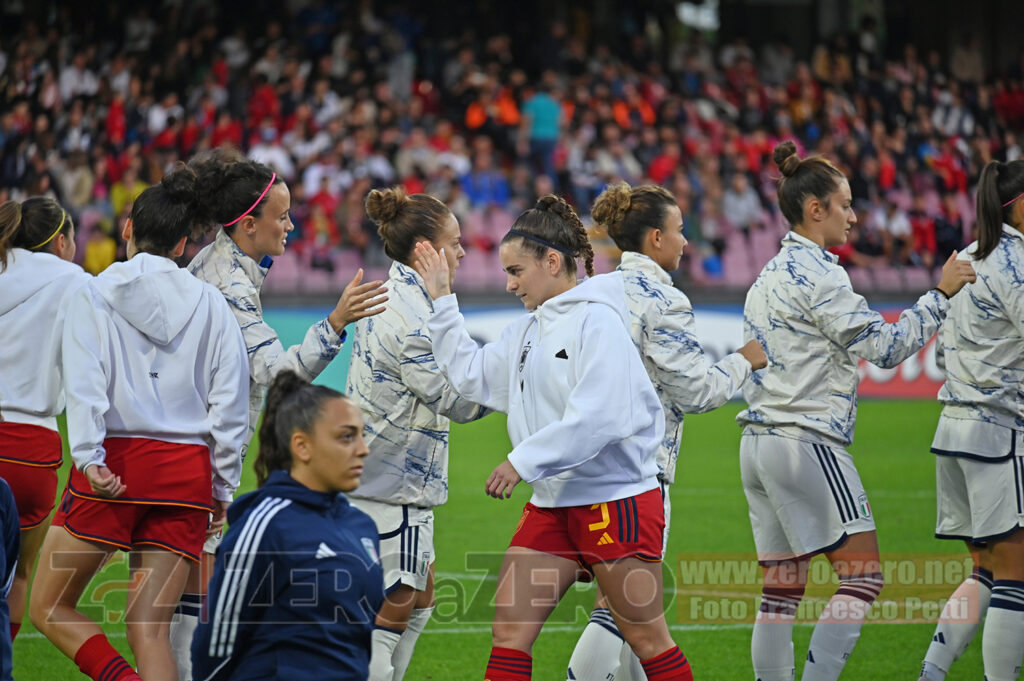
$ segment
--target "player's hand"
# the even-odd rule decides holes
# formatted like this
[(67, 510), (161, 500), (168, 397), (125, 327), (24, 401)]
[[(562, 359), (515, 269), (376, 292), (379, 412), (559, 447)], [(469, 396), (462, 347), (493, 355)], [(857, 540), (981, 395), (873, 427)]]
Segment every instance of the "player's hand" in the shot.
[(336, 332), (340, 334), (347, 325), (359, 319), (376, 315), (384, 311), (383, 304), (389, 299), (385, 294), (387, 290), (380, 280), (362, 284), (363, 270), (360, 268), (352, 280), (345, 288), (335, 308), (328, 317), (329, 322)]
[(444, 255), (444, 248), (439, 253), (428, 241), (421, 241), (416, 244), (412, 264), (414, 268), (423, 278), (428, 292), (433, 300), (451, 293), (448, 263)]
[(214, 499), (212, 515), (207, 531), (207, 538), (211, 537), (220, 533), (223, 529), (226, 523), (226, 512), (232, 501), (227, 501)]
[(488, 495), (498, 499), (505, 499), (511, 497), (513, 489), (522, 479), (510, 462), (506, 459), (494, 469), (487, 481), (486, 486), (486, 492)]
[(93, 491), (98, 495), (109, 498), (115, 498), (120, 496), (126, 491), (126, 487), (122, 482), (120, 477), (115, 475), (104, 465), (90, 465), (85, 469), (84, 474), (87, 478)]
[(758, 340), (751, 340), (737, 351), (752, 365), (752, 370), (758, 370), (767, 366), (768, 360), (765, 350)]
[(941, 279), (937, 288), (943, 293), (950, 297), (958, 293), (965, 284), (976, 281), (976, 275), (973, 266), (969, 261), (957, 260), (958, 251), (954, 250), (943, 266)]

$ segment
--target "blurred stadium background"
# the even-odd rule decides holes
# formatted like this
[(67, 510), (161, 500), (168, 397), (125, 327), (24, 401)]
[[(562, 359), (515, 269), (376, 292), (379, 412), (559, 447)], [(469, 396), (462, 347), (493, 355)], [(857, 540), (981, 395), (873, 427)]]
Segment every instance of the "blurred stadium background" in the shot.
[[(669, 188), (682, 206), (690, 248), (675, 279), (695, 303), (700, 336), (715, 359), (739, 345), (742, 296), (786, 229), (775, 201), (770, 153), (777, 140), (794, 137), (803, 152), (828, 154), (850, 177), (860, 222), (840, 255), (857, 289), (891, 316), (933, 284), (945, 255), (973, 240), (975, 180), (986, 161), (1021, 159), (1024, 122), (1024, 51), (1018, 38), (1024, 3), (1011, 0), (707, 0), (700, 2), (585, 0), (425, 2), (307, 0), (141, 1), (74, 2), (6, 0), (0, 8), (0, 200), (50, 194), (76, 216), (79, 261), (94, 273), (125, 254), (119, 231), (135, 197), (181, 159), (224, 143), (273, 166), (290, 183), (296, 229), (264, 286), (268, 321), (292, 342), (331, 305), (358, 266), (383, 279), (389, 264), (362, 206), (368, 189), (399, 183), (444, 199), (460, 219), (468, 252), (455, 286), (470, 307), (475, 336), (485, 339), (519, 311), (506, 296), (494, 246), (513, 218), (541, 193), (556, 192), (573, 202), (586, 220), (592, 200), (610, 181), (656, 182)], [(936, 555), (954, 568), (939, 580), (905, 573), (883, 599), (927, 604), (954, 588), (958, 547), (931, 539), (935, 489), (928, 446), (939, 410), (933, 399), (941, 381), (930, 346), (893, 371), (864, 367), (861, 395), (880, 399), (864, 404), (854, 451), (877, 515), (883, 557), (921, 567)], [(488, 643), (488, 581), (471, 563), (501, 554), (526, 493), (504, 506), (480, 494), (483, 477), (508, 449), (501, 416), (453, 430), (452, 502), (438, 512), (439, 571), (453, 601), (473, 605), (436, 618), (421, 643), (409, 678), (479, 679)], [(719, 565), (749, 559), (752, 548), (735, 457), (739, 435), (732, 407), (687, 420), (681, 481), (674, 489), (673, 538), (666, 569), (676, 584), (685, 571), (679, 560), (696, 555)], [(703, 679), (748, 678), (749, 625), (699, 608), (693, 621), (682, 585), (668, 600), (677, 637)], [(931, 632), (921, 612), (881, 618), (901, 625), (868, 626), (847, 671), (848, 678), (913, 678)], [(559, 679), (592, 596), (582, 588), (538, 643), (536, 678)], [(18, 679), (70, 678), (73, 668), (28, 626), (15, 643)], [(95, 602), (115, 612), (124, 565), (114, 564)], [(981, 672), (978, 640), (948, 678), (977, 678)], [(614, 268), (619, 253), (597, 230), (598, 272)], [(342, 387), (348, 361), (342, 356), (319, 381)], [(696, 595), (747, 599), (752, 586), (722, 593), (698, 584)], [(810, 634), (797, 628), (797, 651)], [(899, 589), (936, 586), (927, 594)]]

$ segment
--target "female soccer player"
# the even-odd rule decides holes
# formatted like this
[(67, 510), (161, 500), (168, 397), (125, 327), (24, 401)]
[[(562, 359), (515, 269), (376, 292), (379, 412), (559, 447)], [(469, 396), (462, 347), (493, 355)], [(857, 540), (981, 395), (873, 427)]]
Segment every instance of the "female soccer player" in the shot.
[(0, 384), (0, 477), (8, 482), (15, 494), (20, 524), (20, 552), (9, 596), (11, 640), (17, 636), (24, 613), (29, 580), (47, 528), (46, 522), (54, 506), (59, 468), (62, 462), (62, 445), (55, 416), (64, 410), (63, 379), (60, 361), (60, 341), (65, 318), (59, 304), (64, 295), (91, 278), (72, 261), (75, 251), (74, 226), (71, 216), (51, 199), (37, 197), (19, 203), (11, 200), (0, 205), (0, 288), (4, 293), (0, 298)]
[[(687, 296), (674, 286), (669, 273), (677, 269), (686, 243), (681, 212), (672, 194), (660, 186), (631, 187), (623, 182), (607, 188), (596, 201), (591, 212), (595, 221), (604, 226), (623, 254), (621, 264), (613, 275), (625, 292), (630, 315), (630, 335), (639, 352), (666, 414), (665, 437), (656, 453), (665, 513), (665, 544), (668, 536), (671, 504), (668, 486), (673, 483), (685, 413), (705, 413), (724, 404), (754, 371), (766, 365), (764, 350), (756, 340), (749, 341), (744, 347), (713, 365), (709, 363), (696, 335), (692, 307)], [(643, 679), (638, 659), (624, 643), (601, 596), (569, 662), (569, 674), (580, 681), (605, 681), (610, 674), (622, 679), (618, 665), (629, 663), (628, 678)]]
[(768, 367), (755, 375), (742, 391), (749, 407), (736, 418), (744, 427), (740, 451), (741, 472), (758, 556), (764, 571), (762, 602), (754, 627), (751, 647), (755, 675), (763, 681), (791, 680), (794, 673), (792, 624), (806, 585), (806, 570), (812, 556), (824, 552), (837, 574), (841, 586), (824, 609), (813, 632), (802, 678), (806, 681), (836, 680), (859, 636), (866, 612), (883, 587), (875, 528), (866, 494), (846, 447), (853, 440), (859, 357), (883, 367), (893, 367), (922, 348), (944, 319), (950, 297), (975, 276), (969, 264), (950, 258), (944, 266), (939, 286), (926, 293), (894, 323), (888, 324), (851, 288), (848, 276), (826, 249), (843, 244), (855, 219), (849, 185), (843, 174), (822, 156), (801, 160), (792, 141), (777, 145), (773, 158), (783, 174), (778, 189), (780, 208), (792, 227), (777, 255), (766, 265), (748, 293), (744, 311), (745, 337), (762, 342), (768, 357)]
[(465, 254), (460, 243), (460, 227), (455, 217), (441, 201), (425, 194), (406, 195), (401, 188), (371, 191), (366, 200), (367, 214), (378, 226), (386, 254), (394, 260), (386, 285), (393, 301), (382, 315), (356, 323), (347, 390), (367, 421), (370, 452), (363, 481), (352, 502), (375, 520), (380, 534), (387, 598), (376, 621), (369, 681), (401, 681), (406, 671), (417, 639), (433, 611), (433, 508), (447, 501), (449, 419), (464, 423), (481, 417), (486, 411), (455, 393), (438, 370), (431, 354), (430, 336), (424, 325), (433, 307), (421, 277), (409, 266), (416, 242), (425, 241), (446, 250), (450, 280)]
[(177, 676), (169, 642), (169, 622), (186, 580), (189, 561), (197, 561), (209, 529), (217, 532), (240, 479), (242, 450), (248, 426), (246, 350), (238, 326), (220, 292), (178, 268), (173, 259), (182, 255), (188, 236), (209, 223), (209, 208), (197, 199), (196, 174), (183, 166), (140, 195), (123, 230), (130, 260), (115, 264), (63, 300), (67, 320), (62, 338), (69, 444), (75, 466), (59, 508), (45, 539), (29, 611), (34, 624), (90, 678), (105, 681), (139, 678), (111, 646), (98, 625), (75, 608), (88, 583), (116, 549), (130, 551), (130, 590), (126, 615), (128, 641), (146, 681), (173, 681)]
[(269, 389), (255, 465), (260, 489), (238, 499), (229, 511), (230, 528), (219, 550), (210, 586), (209, 615), (197, 630), (192, 649), (196, 676), (209, 681), (275, 678), (289, 680), (324, 678), (360, 681), (367, 679), (371, 630), (384, 593), (376, 527), (368, 516), (350, 505), (344, 494), (359, 486), (368, 449), (363, 437), (364, 426), (359, 408), (334, 389), (310, 384), (290, 370), (279, 372)]
[(591, 275), (593, 251), (580, 220), (564, 201), (548, 194), (517, 219), (500, 244), (500, 257), (508, 279), (507, 286), (532, 313), (505, 329), (500, 340), (480, 348), (467, 334), (454, 296), (449, 293), (447, 257), (422, 241), (416, 248), (417, 266), (435, 303), (428, 325), (437, 362), (459, 394), (507, 414), (513, 450), (488, 479), (485, 491), (498, 499), (508, 496), (521, 479), (535, 487), (504, 559), (497, 588), (492, 650), (485, 677), (491, 681), (523, 681), (531, 678), (531, 648), (545, 620), (582, 569), (596, 578), (609, 603), (614, 622), (640, 658), (647, 676), (652, 681), (693, 679), (688, 661), (670, 637), (663, 613), (661, 559), (664, 522), (655, 455), (664, 435), (664, 413), (627, 330), (629, 315), (622, 289), (612, 278), (592, 278), (576, 286), (576, 257), (582, 257)]
[[(285, 349), (276, 332), (263, 318), (260, 290), (275, 257), (284, 254), (288, 234), (294, 229), (290, 219), (290, 194), (286, 183), (267, 166), (227, 150), (217, 150), (192, 159), (189, 164), (199, 175), (201, 196), (211, 205), (215, 222), (222, 225), (213, 242), (197, 254), (188, 267), (194, 275), (218, 288), (226, 299), (241, 329), (249, 354), (249, 434), (246, 440), (246, 448), (256, 426), (265, 395), (274, 376), (287, 368), (311, 382), (323, 371), (338, 353), (346, 337), (345, 327), (357, 319), (382, 312), (386, 297), (380, 281), (361, 283), (362, 271), (358, 271), (329, 315), (309, 328), (302, 343)], [(202, 564), (195, 565), (172, 623), (172, 643), (178, 663), (180, 681), (190, 681), (190, 648), (219, 536), (213, 536), (205, 544)]]
[(940, 619), (924, 661), (921, 678), (926, 681), (943, 681), (953, 661), (962, 654), (985, 619), (982, 647), (985, 677), (990, 681), (1012, 681), (1019, 676), (1024, 649), (1024, 395), (1020, 392), (1024, 365), (1024, 161), (992, 162), (984, 167), (978, 183), (978, 239), (959, 257), (974, 264), (978, 279), (953, 300), (939, 339), (947, 379), (938, 396), (943, 408), (931, 448), (936, 456), (937, 514), (936, 537), (964, 540), (976, 566), (973, 572), (953, 593)]

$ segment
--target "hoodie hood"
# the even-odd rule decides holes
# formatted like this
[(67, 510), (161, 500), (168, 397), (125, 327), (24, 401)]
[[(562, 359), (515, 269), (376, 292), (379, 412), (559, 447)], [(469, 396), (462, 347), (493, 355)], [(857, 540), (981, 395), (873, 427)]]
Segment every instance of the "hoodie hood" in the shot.
[(267, 497), (285, 498), (316, 509), (327, 510), (337, 506), (336, 513), (350, 504), (344, 494), (320, 492), (312, 490), (293, 479), (287, 471), (278, 470), (271, 473), (263, 487), (238, 498), (228, 507), (228, 524), (234, 524), (251, 508)]
[(552, 319), (565, 313), (574, 306), (580, 303), (597, 303), (606, 305), (615, 311), (628, 330), (630, 323), (630, 316), (623, 285), (620, 274), (612, 273), (611, 275), (590, 277), (569, 290), (544, 302), (534, 313), (538, 319)]
[(60, 279), (76, 275), (86, 275), (79, 265), (63, 260), (55, 255), (48, 253), (33, 252), (19, 248), (15, 248), (8, 252), (7, 265), (0, 275), (0, 315), (4, 315), (23, 303), (43, 289)]
[(203, 295), (205, 285), (185, 270), (181, 269), (169, 258), (140, 252), (127, 262), (114, 263), (92, 281), (92, 285), (97, 294), (118, 314), (157, 345), (166, 345), (182, 331), (194, 313)]

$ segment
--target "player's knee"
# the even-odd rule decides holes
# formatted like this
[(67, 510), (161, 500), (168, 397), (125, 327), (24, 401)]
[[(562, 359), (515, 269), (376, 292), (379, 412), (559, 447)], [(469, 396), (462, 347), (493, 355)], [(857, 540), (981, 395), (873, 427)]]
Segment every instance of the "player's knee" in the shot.
[(884, 585), (883, 575), (878, 572), (853, 575), (840, 576), (840, 587), (836, 595), (845, 595), (862, 600), (869, 604), (874, 602), (880, 594)]
[(805, 589), (804, 584), (788, 586), (765, 586), (762, 590), (762, 597), (759, 609), (762, 613), (773, 615), (795, 616), (799, 604), (803, 597)]

